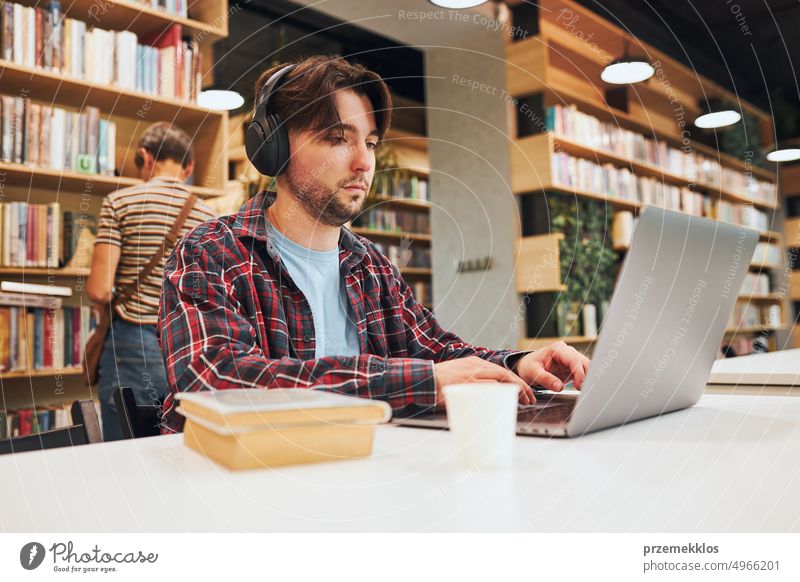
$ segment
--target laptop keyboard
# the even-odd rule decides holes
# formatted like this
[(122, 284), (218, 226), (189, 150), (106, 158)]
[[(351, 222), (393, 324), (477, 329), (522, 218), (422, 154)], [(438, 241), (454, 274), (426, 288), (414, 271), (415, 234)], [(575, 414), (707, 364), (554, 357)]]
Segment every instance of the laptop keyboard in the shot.
[(521, 407), (518, 413), (518, 422), (554, 424), (563, 424), (567, 422), (574, 408), (576, 400), (570, 399), (571, 400), (553, 401), (540, 405), (536, 405)]

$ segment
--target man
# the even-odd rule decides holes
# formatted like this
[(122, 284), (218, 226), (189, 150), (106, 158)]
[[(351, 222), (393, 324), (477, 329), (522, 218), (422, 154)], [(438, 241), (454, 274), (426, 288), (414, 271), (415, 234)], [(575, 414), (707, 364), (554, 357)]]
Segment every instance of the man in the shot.
[[(166, 265), (160, 312), (160, 340), (172, 392), (165, 402), (162, 434), (180, 431), (183, 424), (172, 397), (175, 392), (235, 388), (308, 387), (385, 400), (401, 415), (443, 406), (442, 386), (453, 383), (491, 381), (518, 383), (521, 403), (533, 402), (531, 383), (559, 391), (570, 378), (580, 388), (590, 361), (562, 341), (532, 353), (473, 347), (439, 326), (432, 313), (418, 303), (395, 266), (368, 240), (342, 226), (361, 212), (375, 171), (375, 150), (390, 126), (391, 100), (387, 86), (376, 73), (337, 57), (313, 57), (295, 64), (269, 100), (269, 111), (278, 115), (288, 129), (290, 158), (285, 171), (276, 178), (277, 193), (260, 192), (236, 214), (199, 225), (182, 240)], [(256, 85), (257, 101), (264, 85), (283, 65), (264, 72)]]
[[(141, 136), (134, 159), (143, 183), (111, 193), (103, 201), (92, 259), (92, 268), (86, 287), (90, 301), (106, 309), (113, 298), (114, 291), (133, 284), (145, 266), (159, 249), (190, 194), (184, 182), (194, 169), (190, 138), (184, 131), (166, 122), (159, 122), (148, 127)], [(160, 404), (166, 398), (167, 382), (163, 359), (157, 345), (156, 328), (163, 268), (167, 252), (139, 288), (135, 288), (128, 299), (117, 305), (112, 315), (112, 323), (104, 344), (99, 366), (99, 394), (104, 441), (122, 439), (122, 434), (113, 395), (120, 386), (132, 387), (138, 404)], [(180, 232), (184, 233), (214, 216), (210, 208), (197, 201)]]

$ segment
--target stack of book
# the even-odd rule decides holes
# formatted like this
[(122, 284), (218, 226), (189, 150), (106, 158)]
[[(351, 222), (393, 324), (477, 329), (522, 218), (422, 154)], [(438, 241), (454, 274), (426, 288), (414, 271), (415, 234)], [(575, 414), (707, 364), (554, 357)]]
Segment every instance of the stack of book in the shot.
[(0, 159), (5, 162), (28, 164), (55, 169), (105, 175), (115, 175), (116, 123), (100, 118), (100, 112), (96, 107), (87, 106), (79, 113), (44, 104), (35, 103), (22, 96), (15, 97), (3, 95), (0, 99)]
[(182, 39), (182, 25), (174, 24), (159, 34), (139, 39), (132, 31), (114, 31), (88, 26), (86, 22), (64, 17), (60, 3), (52, 0), (43, 7), (32, 7), (10, 2), (2, 3), (0, 34), (0, 57), (17, 65), (57, 72), (97, 84), (112, 85), (127, 90), (136, 90), (171, 98), (196, 100), (201, 86), (201, 59), (199, 45), (195, 39)]
[(390, 421), (392, 408), (385, 402), (363, 399), (311, 388), (264, 389), (223, 390), (196, 392), (179, 392), (176, 396), (180, 403), (177, 411), (185, 416), (184, 441), (187, 446), (231, 469), (247, 469), (362, 457), (371, 455), (375, 425)]

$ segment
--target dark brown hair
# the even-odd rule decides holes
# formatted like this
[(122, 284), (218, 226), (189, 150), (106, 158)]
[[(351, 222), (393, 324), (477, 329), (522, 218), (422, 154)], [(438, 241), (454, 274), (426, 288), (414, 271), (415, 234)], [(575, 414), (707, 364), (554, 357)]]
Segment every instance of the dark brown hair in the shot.
[[(370, 100), (376, 120), (380, 141), (384, 138), (390, 126), (392, 113), (392, 101), (390, 92), (384, 80), (376, 73), (359, 64), (350, 63), (339, 55), (329, 56), (314, 56), (296, 62), (294, 69), (284, 77), (278, 89), (270, 99), (269, 111), (277, 113), (289, 131), (324, 131), (341, 122), (335, 104), (335, 90), (349, 89), (360, 95), (364, 95)], [(271, 67), (260, 75), (255, 86), (255, 103), (258, 103), (261, 90), (271, 76), (276, 72), (291, 63), (284, 63)]]
[(190, 136), (181, 129), (168, 122), (157, 122), (146, 129), (141, 136), (137, 148), (137, 152), (134, 160), (138, 169), (144, 165), (144, 158), (138, 154), (138, 148), (143, 148), (152, 154), (157, 162), (170, 159), (180, 164), (184, 168), (193, 160)]

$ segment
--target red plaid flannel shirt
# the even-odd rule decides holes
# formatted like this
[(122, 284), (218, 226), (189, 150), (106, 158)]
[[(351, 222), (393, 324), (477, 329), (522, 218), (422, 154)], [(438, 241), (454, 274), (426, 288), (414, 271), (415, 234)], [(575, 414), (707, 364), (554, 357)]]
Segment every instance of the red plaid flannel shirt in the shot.
[(158, 341), (165, 359), (170, 391), (163, 406), (162, 434), (182, 431), (184, 418), (175, 411), (175, 392), (217, 389), (299, 387), (324, 389), (388, 402), (396, 413), (408, 414), (432, 409), (435, 403), (434, 363), (473, 355), (510, 368), (524, 352), (474, 347), (441, 328), (431, 312), (415, 301), (411, 290), (388, 259), (368, 240), (342, 227), (339, 244), (341, 271), (357, 321), (361, 355), (354, 357), (342, 356), (315, 359), (315, 335), (311, 309), (305, 297), (291, 279), (267, 231), (265, 210), (274, 200), (274, 193), (260, 192), (235, 214), (200, 224), (182, 238), (165, 265), (159, 316)]

